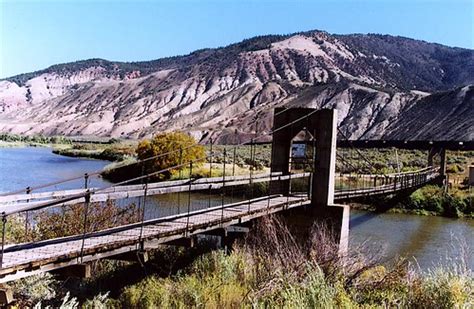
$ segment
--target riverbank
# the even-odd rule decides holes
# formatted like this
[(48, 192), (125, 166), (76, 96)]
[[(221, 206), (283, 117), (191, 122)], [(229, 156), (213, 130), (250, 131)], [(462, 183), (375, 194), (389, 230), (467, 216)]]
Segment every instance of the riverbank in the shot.
[(451, 218), (461, 218), (474, 219), (474, 197), (467, 186), (457, 186), (446, 193), (442, 187), (432, 185), (428, 185), (419, 189), (407, 196), (401, 197), (376, 197), (368, 199), (366, 203), (354, 203), (350, 206), (354, 209), (375, 212), (400, 213), (415, 215), (434, 216), (441, 216)]
[(10, 148), (29, 147), (55, 147), (58, 145), (46, 144), (29, 142), (11, 142), (1, 141), (0, 139), (0, 148)]
[(391, 208), (387, 210), (379, 210), (376, 206), (372, 205), (356, 203), (350, 203), (351, 209), (376, 213), (382, 212), (392, 214), (402, 214), (422, 216), (434, 216), (459, 219), (457, 218), (468, 219), (474, 219), (474, 214), (468, 214), (457, 217), (447, 216), (442, 213), (438, 212), (425, 210), (421, 209), (406, 209), (397, 207)]

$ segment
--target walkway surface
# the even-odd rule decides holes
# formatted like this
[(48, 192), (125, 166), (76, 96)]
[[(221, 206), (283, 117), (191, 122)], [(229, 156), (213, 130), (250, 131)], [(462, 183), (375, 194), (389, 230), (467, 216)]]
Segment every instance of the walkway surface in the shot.
[[(139, 242), (155, 241), (151, 245), (161, 244), (185, 237), (248, 221), (252, 219), (285, 209), (300, 206), (308, 202), (307, 197), (270, 196), (248, 201), (205, 209), (184, 214), (166, 217), (141, 223), (123, 226), (102, 231), (88, 235), (83, 242), (82, 236), (66, 237), (28, 244), (6, 247), (3, 259), (3, 268), (0, 272), (1, 278), (0, 283), (24, 276), (23, 272), (29, 272), (33, 271), (40, 272), (51, 270), (65, 266), (64, 263), (75, 264), (118, 254), (129, 251), (135, 251)], [(47, 266), (45, 270), (41, 268)]]

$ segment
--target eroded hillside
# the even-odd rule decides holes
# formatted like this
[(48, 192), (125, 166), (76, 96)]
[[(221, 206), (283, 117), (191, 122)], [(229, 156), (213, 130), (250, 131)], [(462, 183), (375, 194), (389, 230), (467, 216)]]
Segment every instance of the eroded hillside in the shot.
[(216, 137), (225, 142), (242, 140), (252, 135), (255, 131), (270, 131), (272, 109), (278, 106), (314, 107), (318, 108), (335, 107), (339, 110), (339, 120), (342, 130), (352, 138), (376, 139), (381, 138), (414, 139), (474, 139), (473, 87), (465, 86), (474, 82), (474, 51), (444, 46), (405, 38), (375, 35), (330, 35), (324, 32), (313, 31), (294, 35), (258, 37), (222, 48), (200, 50), (188, 55), (146, 62), (118, 63), (95, 59), (54, 66), (42, 71), (25, 74), (0, 81), (0, 131), (28, 134), (88, 135), (139, 138), (164, 130), (185, 130), (200, 138)]

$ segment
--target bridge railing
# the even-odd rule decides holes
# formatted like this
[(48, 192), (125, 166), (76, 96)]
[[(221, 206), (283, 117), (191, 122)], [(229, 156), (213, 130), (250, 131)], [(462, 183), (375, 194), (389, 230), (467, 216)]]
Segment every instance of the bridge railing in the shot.
[[(158, 219), (179, 216), (186, 225), (186, 231), (193, 229), (189, 219), (192, 215), (204, 210), (211, 211), (220, 208), (224, 221), (224, 210), (230, 205), (246, 200), (248, 208), (243, 206), (242, 212), (252, 213), (251, 203), (260, 196), (266, 199), (269, 207), (271, 197), (268, 193), (269, 182), (287, 180), (294, 181), (300, 178), (309, 178), (309, 173), (302, 172), (289, 175), (257, 173), (251, 168), (248, 175), (229, 174), (229, 159), (224, 151), (223, 156), (223, 174), (218, 177), (196, 178), (193, 172), (196, 162), (185, 163), (172, 168), (186, 168), (188, 175), (186, 179), (160, 182), (150, 182), (151, 176), (168, 171), (170, 168), (142, 176), (113, 185), (100, 188), (89, 186), (88, 175), (84, 175), (84, 187), (80, 189), (7, 195), (0, 197), (0, 207), (2, 222), (2, 243), (0, 255), (0, 267), (4, 267), (4, 254), (35, 246), (39, 255), (44, 246), (64, 237), (72, 240), (62, 249), (66, 252), (77, 251), (78, 242), (82, 244), (79, 256), (82, 261), (84, 244), (99, 233), (122, 227), (121, 236), (135, 239), (139, 245), (147, 224)], [(215, 220), (216, 213), (212, 213), (208, 219)], [(140, 226), (139, 232), (131, 226)], [(254, 186), (260, 184), (260, 189)]]
[[(242, 176), (227, 176), (196, 179), (190, 178), (182, 180), (153, 183), (147, 181), (148, 177), (145, 177), (145, 183), (134, 185), (125, 184), (100, 189), (92, 188), (55, 192), (44, 192), (28, 195), (0, 197), (5, 204), (0, 207), (3, 222), (2, 245), (23, 242), (35, 242), (60, 237), (76, 235), (85, 236), (94, 232), (113, 227), (155, 219), (161, 217), (191, 212), (220, 205), (223, 206), (241, 200), (248, 200), (259, 196), (269, 196), (268, 187), (261, 192), (254, 192), (252, 185), (274, 181), (290, 180), (290, 194), (295, 193), (306, 194), (309, 198), (310, 174), (305, 172), (287, 175), (275, 174), (261, 174)], [(365, 175), (367, 187), (347, 188), (337, 191), (341, 194), (352, 192), (395, 191), (424, 184), (438, 175), (436, 168), (427, 168), (416, 171), (384, 175)], [(235, 188), (244, 185), (248, 186), (236, 192)], [(190, 194), (194, 191), (200, 192), (193, 195), (190, 202)], [(10, 204), (15, 199), (21, 203)], [(302, 179), (297, 186), (293, 182)], [(218, 190), (219, 196), (215, 195)]]
[(337, 196), (342, 197), (348, 197), (361, 195), (380, 194), (385, 194), (411, 188), (416, 188), (432, 181), (439, 176), (439, 168), (428, 167), (419, 170), (406, 172), (383, 175), (360, 175), (359, 177), (363, 179), (359, 184), (354, 186), (337, 190)]

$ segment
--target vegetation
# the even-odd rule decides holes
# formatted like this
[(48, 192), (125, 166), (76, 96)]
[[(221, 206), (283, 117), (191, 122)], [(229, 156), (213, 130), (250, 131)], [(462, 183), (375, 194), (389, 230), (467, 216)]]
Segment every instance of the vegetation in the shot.
[(0, 141), (9, 143), (20, 144), (18, 145), (24, 144), (34, 146), (34, 145), (57, 144), (71, 144), (71, 140), (65, 137), (59, 136), (54, 136), (32, 135), (33, 136), (4, 133), (0, 133)]
[(84, 231), (89, 232), (97, 231), (138, 221), (140, 217), (140, 211), (133, 202), (126, 206), (117, 206), (114, 201), (107, 201), (102, 203), (98, 202), (91, 203), (87, 209), (87, 218), (89, 223), (85, 228), (83, 222), (86, 209), (84, 203), (62, 206), (52, 210), (51, 209), (32, 211), (28, 212), (28, 218), (23, 215), (15, 215), (9, 216), (6, 225), (6, 243), (18, 243), (44, 240), (74, 235), (81, 235)]
[(191, 308), (201, 307), (212, 308), (268, 307), (273, 308), (384, 308), (391, 307), (426, 308), (451, 308), (470, 304), (474, 295), (474, 280), (470, 271), (463, 265), (451, 269), (441, 268), (422, 274), (405, 261), (401, 261), (390, 267), (382, 266), (373, 259), (355, 253), (341, 259), (330, 235), (324, 228), (317, 227), (309, 234), (314, 236), (306, 243), (299, 243), (281, 222), (265, 221), (255, 232), (256, 238), (249, 239), (227, 256), (221, 252), (213, 252), (199, 258), (186, 270), (171, 277), (163, 278), (151, 275), (140, 282), (124, 289), (116, 306), (140, 308), (168, 307)]
[(193, 168), (201, 167), (205, 160), (205, 151), (204, 147), (198, 144), (192, 136), (179, 132), (173, 132), (169, 133), (163, 133), (156, 135), (150, 140), (144, 140), (139, 143), (135, 151), (137, 160), (145, 160), (141, 164), (129, 164), (117, 165), (112, 168), (106, 169), (103, 174), (104, 177), (113, 181), (121, 181), (134, 178), (142, 175), (156, 173), (156, 174), (149, 177), (149, 180), (159, 180), (170, 179), (174, 173), (188, 166), (190, 162), (193, 162)]
[(81, 143), (74, 143), (71, 147), (67, 147), (55, 148), (52, 152), (56, 154), (73, 157), (80, 157), (112, 161), (123, 161), (131, 157), (135, 157), (135, 150), (132, 144), (117, 143), (103, 144)]
[[(183, 165), (187, 165), (192, 162), (193, 162), (196, 167), (204, 163), (205, 153), (203, 146), (197, 144), (194, 138), (186, 134), (179, 132), (174, 132), (170, 133), (164, 133), (156, 135), (150, 140), (144, 140), (140, 142), (136, 150), (138, 160), (146, 160), (150, 158), (154, 158), (145, 163), (144, 167), (146, 173), (150, 173), (166, 169), (170, 167), (178, 166)], [(171, 170), (169, 173), (164, 173), (166, 178), (170, 178), (171, 174)]]
[[(163, 249), (155, 254), (153, 259), (146, 264), (147, 271), (140, 271), (132, 265), (116, 265), (111, 268), (101, 268), (94, 279), (89, 279), (73, 290), (74, 296), (69, 293), (71, 283), (61, 284), (50, 275), (43, 275), (20, 280), (14, 284), (15, 294), (21, 305), (43, 304), (57, 308), (66, 302), (72, 308), (100, 308), (104, 307), (125, 308), (275, 308), (456, 308), (470, 307), (474, 298), (474, 275), (462, 258), (451, 265), (422, 272), (403, 259), (389, 265), (381, 265), (376, 255), (367, 256), (361, 253), (362, 247), (352, 251), (347, 256), (340, 256), (331, 234), (324, 226), (315, 225), (309, 233), (310, 237), (295, 237), (295, 231), (290, 231), (283, 222), (275, 218), (268, 218), (261, 221), (249, 237), (235, 246), (231, 254), (227, 255), (220, 251), (215, 251), (201, 255), (189, 254), (190, 250), (182, 250), (171, 247)], [(103, 288), (117, 288), (109, 293)], [(83, 294), (90, 290), (93, 294)]]
[(439, 269), (424, 276), (401, 264), (389, 269), (380, 265), (366, 265), (356, 268), (359, 273), (354, 270), (346, 276), (340, 265), (329, 275), (315, 260), (298, 259), (299, 265), (284, 265), (275, 261), (279, 258), (273, 255), (272, 260), (264, 260), (254, 257), (261, 253), (246, 249), (234, 251), (229, 257), (218, 251), (207, 255), (198, 260), (188, 271), (172, 278), (160, 278), (151, 276), (138, 283), (125, 289), (117, 304), (123, 308), (282, 308), (386, 308), (390, 307), (415, 308), (452, 308), (470, 305), (473, 295), (474, 283), (468, 272), (458, 272)]
[(442, 187), (431, 185), (429, 185), (417, 190), (397, 204), (397, 208), (404, 210), (408, 210), (420, 214), (424, 214), (428, 213), (450, 217), (474, 217), (474, 205), (472, 201), (474, 197), (469, 195), (467, 191), (456, 189), (446, 193)]

